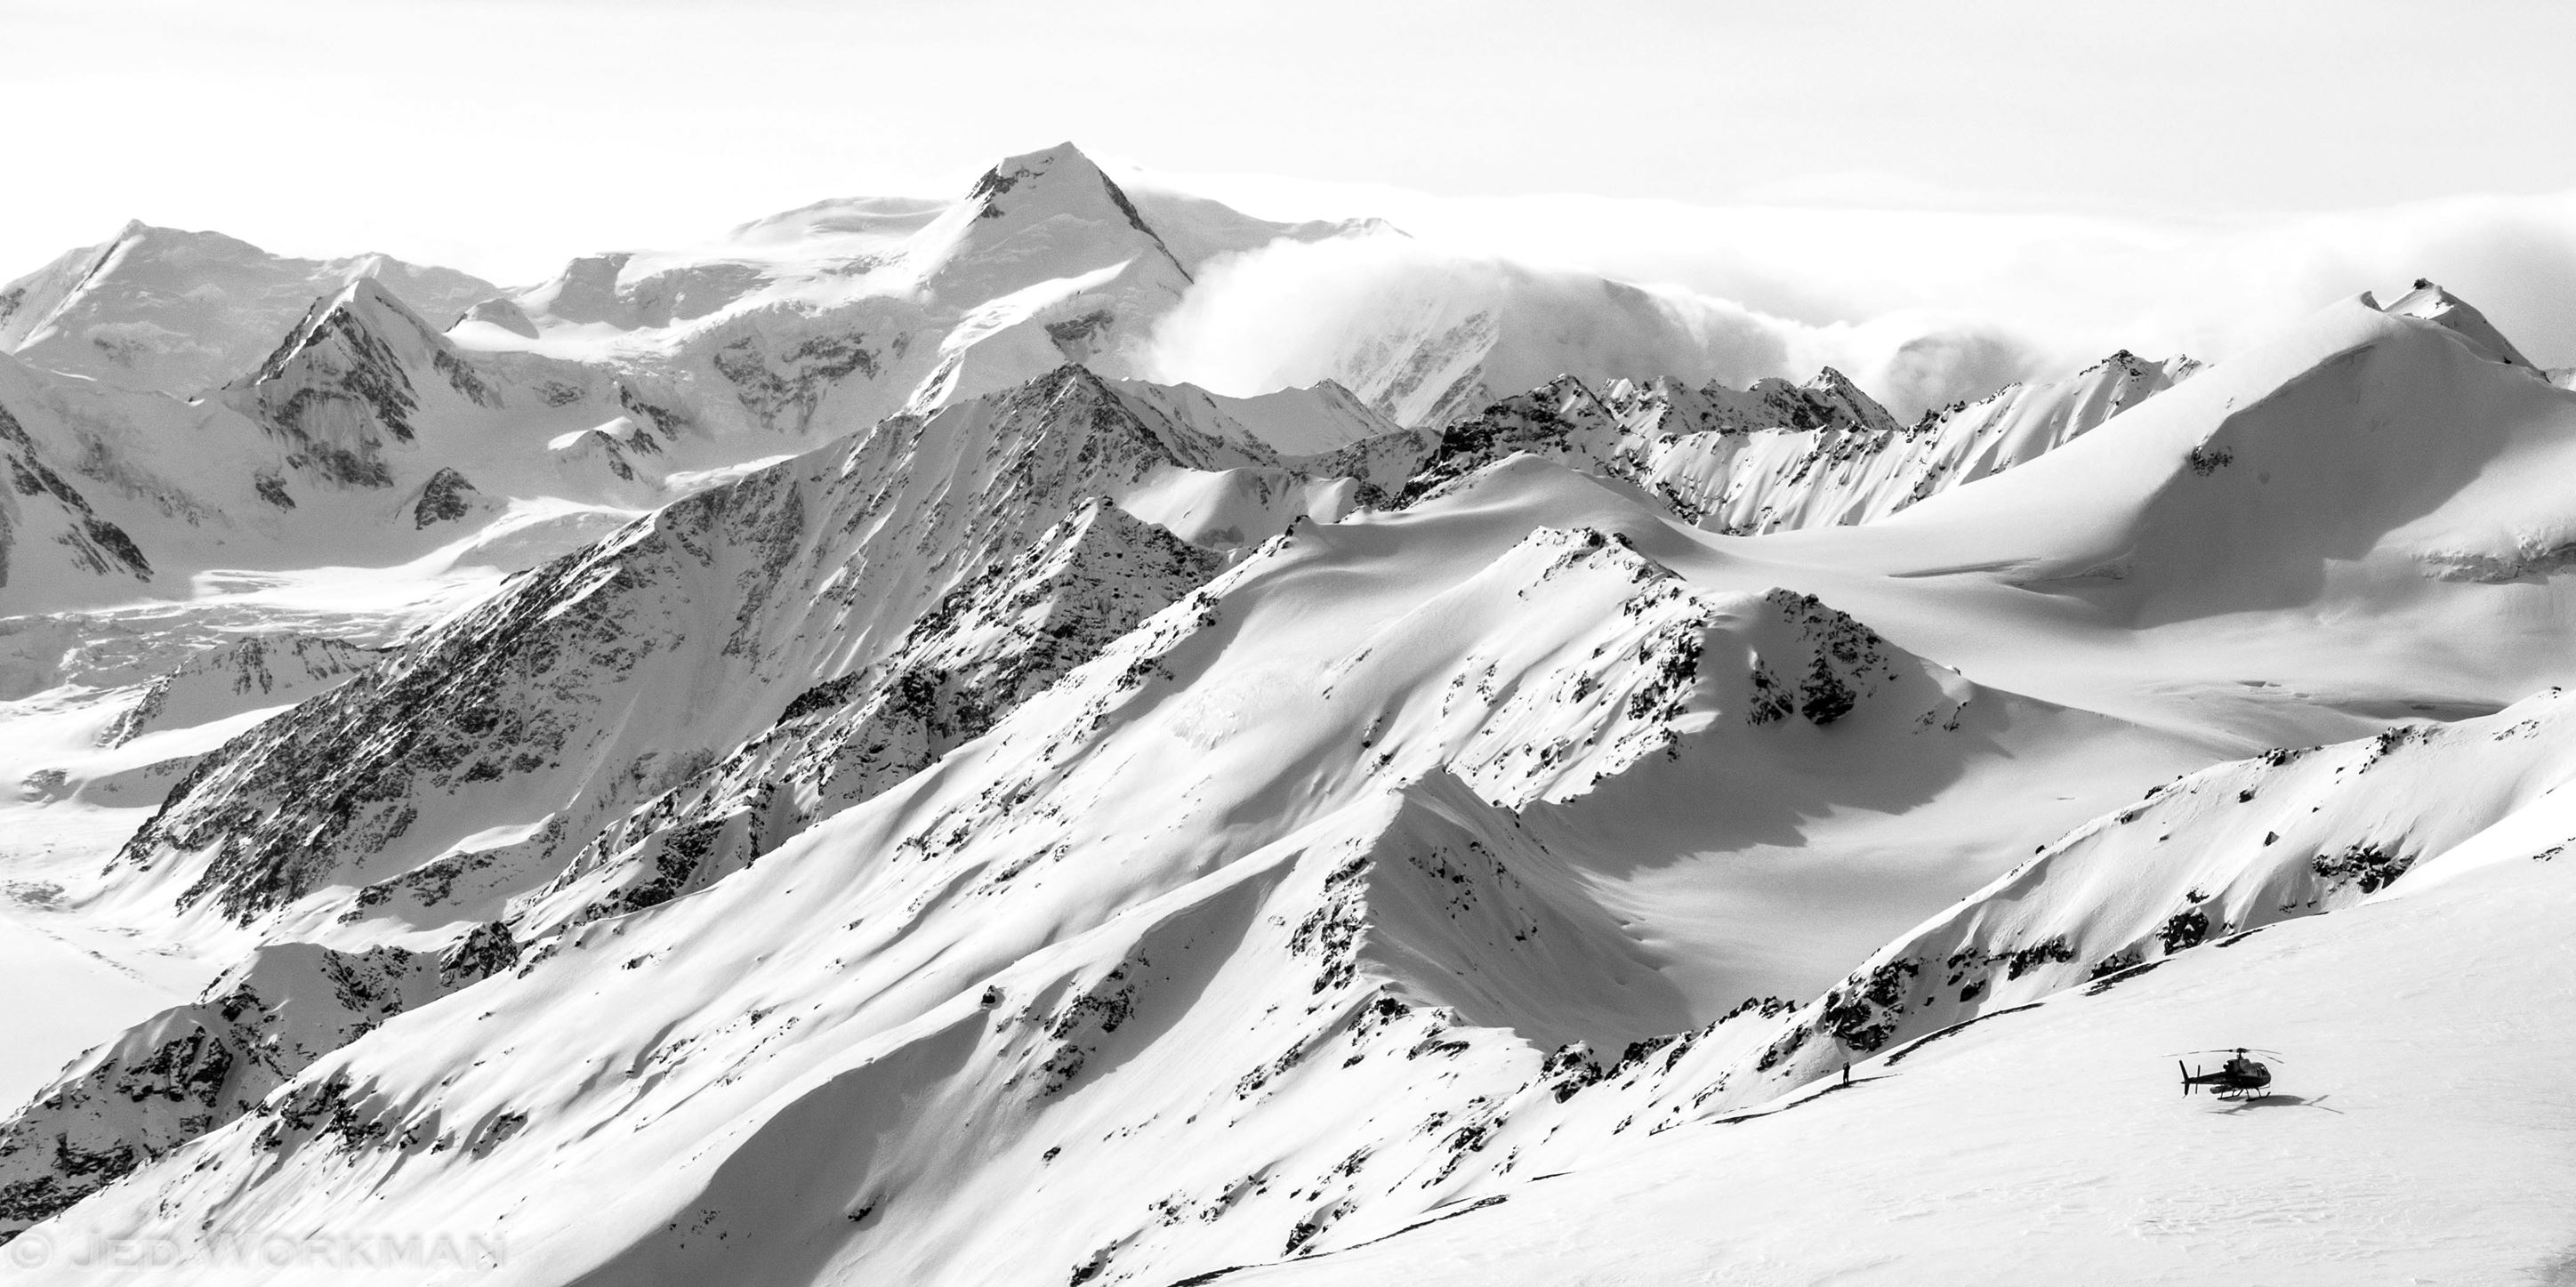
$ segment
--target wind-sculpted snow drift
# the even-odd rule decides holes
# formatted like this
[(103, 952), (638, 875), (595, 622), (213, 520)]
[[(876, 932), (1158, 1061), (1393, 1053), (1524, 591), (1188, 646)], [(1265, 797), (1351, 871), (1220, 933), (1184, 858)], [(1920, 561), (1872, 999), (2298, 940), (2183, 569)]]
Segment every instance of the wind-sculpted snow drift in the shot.
[[(1545, 347), (1508, 315), (1371, 349), (1349, 382), (1242, 399), (1131, 378), (1210, 264), (1264, 244), (1350, 235), (1120, 188), (1069, 146), (1004, 160), (958, 202), (834, 201), (742, 227), (712, 251), (585, 258), (548, 285), (428, 305), (417, 274), (279, 264), (232, 243), (201, 243), (238, 280), (318, 281), (295, 310), (167, 311), (149, 241), (20, 289), (60, 321), (0, 367), (9, 604), (65, 610), (6, 622), (14, 818), (48, 847), (8, 851), (7, 927), (117, 926), (207, 962), (0, 1124), (0, 1234), (41, 1282), (96, 1268), (46, 1251), (149, 1236), (192, 1281), (348, 1281), (368, 1264), (227, 1262), (219, 1248), (360, 1230), (481, 1232), (508, 1250), (474, 1277), (524, 1283), (1156, 1283), (1436, 1277), (1476, 1238), (1517, 1250), (1474, 1271), (1510, 1283), (1588, 1271), (1965, 1280), (1878, 1237), (1745, 1227), (1739, 1210), (1897, 1211), (1928, 1245), (2010, 1244), (2049, 1264), (2088, 1184), (2145, 1185), (2141, 1265), (2172, 1230), (2227, 1241), (2172, 1211), (2225, 1177), (2028, 1180), (1997, 1157), (2057, 1158), (2071, 1111), (2166, 1161), (2226, 1156), (2282, 1191), (2299, 1169), (2174, 1110), (2163, 1051), (2303, 1030), (2316, 1048), (2408, 1040), (2392, 1019), (2481, 1040), (2392, 979), (2492, 1018), (2481, 922), (2523, 975), (2565, 976), (2536, 910), (2563, 904), (2571, 617), (2555, 584), (2576, 541), (2576, 401), (2440, 288), (2334, 306), (2270, 346), (2211, 368), (2129, 356), (1902, 423), (1838, 373), (1733, 387), (1587, 369), (1494, 401), (1486, 383)], [(2527, 1243), (2468, 1168), (2386, 1162), (2454, 1251)], [(317, 553), (440, 587), (328, 617), (292, 588)], [(2344, 1116), (2313, 1129), (2429, 1131), (2366, 1084), (2414, 1062), (2324, 1054)], [(1532, 1240), (1644, 1218), (1661, 1185), (1715, 1198), (1631, 1249)], [(125, 349), (103, 382), (56, 358), (126, 319), (207, 334)], [(1888, 1193), (1868, 1158), (1892, 1149), (1917, 1188), (2060, 1214), (2035, 1235), (1978, 1204)], [(2517, 1064), (2449, 1087), (2471, 1118), (2508, 1094), (2565, 1128)], [(2062, 1109), (2031, 1078), (2097, 1047), (2160, 1057), (2086, 1068)], [(2320, 1281), (2357, 1281), (2324, 1219), (2288, 1229)], [(2557, 991), (2521, 983), (2523, 1044), (2548, 1047)], [(2536, 1163), (2517, 1202), (2576, 1191)], [(2435, 1266), (2391, 1242), (2363, 1270)]]

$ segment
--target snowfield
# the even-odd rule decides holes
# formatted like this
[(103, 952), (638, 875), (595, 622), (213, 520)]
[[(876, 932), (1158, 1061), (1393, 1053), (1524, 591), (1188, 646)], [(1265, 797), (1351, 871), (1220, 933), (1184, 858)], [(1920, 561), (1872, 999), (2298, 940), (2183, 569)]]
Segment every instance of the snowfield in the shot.
[[(1069, 144), (1000, 161), (956, 201), (828, 200), (685, 249), (597, 254), (517, 289), (382, 259), (287, 261), (218, 235), (133, 227), (0, 291), (0, 962), (0, 1273), (30, 1282), (676, 1284), (2559, 1282), (2576, 1274), (2569, 1047), (2576, 773), (2576, 397), (2438, 285), (2345, 300), (2224, 363), (2128, 354), (1903, 421), (1833, 369), (1708, 382), (1707, 338), (1632, 286), (1407, 292), (1293, 345), (1335, 378), (1240, 398), (1156, 378), (1169, 352), (1216, 343), (1192, 292), (1247, 251), (1397, 236), (1378, 223), (1275, 225), (1178, 193), (1127, 192)], [(2239, 1044), (2281, 1052), (2268, 1097), (2183, 1096), (2174, 1067)]]
[[(1219, 1283), (1834, 1283), (2011, 1282), (2316, 1284), (2556, 1282), (2576, 1259), (2568, 1205), (2576, 1190), (2576, 1108), (2562, 1071), (2570, 1052), (2557, 1024), (2533, 1019), (2575, 1003), (2565, 925), (2576, 907), (2562, 869), (2525, 853), (2443, 887), (2277, 928), (2096, 995), (2070, 992), (1903, 1055), (1856, 1067), (1850, 1087), (1829, 1083), (1751, 1114), (1707, 1119), (1509, 1193), (1506, 1200), (1345, 1252), (1218, 1276)], [(2230, 1033), (2288, 1049), (2271, 1098), (2234, 1107), (2176, 1094), (2172, 1053)]]

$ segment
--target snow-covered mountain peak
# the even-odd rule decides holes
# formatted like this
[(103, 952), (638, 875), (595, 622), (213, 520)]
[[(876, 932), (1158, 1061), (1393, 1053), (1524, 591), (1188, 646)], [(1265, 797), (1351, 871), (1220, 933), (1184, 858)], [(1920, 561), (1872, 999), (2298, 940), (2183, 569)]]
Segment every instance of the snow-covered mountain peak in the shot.
[(1039, 220), (1066, 213), (1085, 214), (1091, 200), (1105, 198), (1137, 232), (1154, 235), (1124, 191), (1070, 141), (1044, 149), (1002, 159), (978, 178), (965, 199), (973, 218)]
[(1173, 305), (1192, 279), (1120, 187), (1070, 143), (1002, 160), (978, 178), (965, 198), (923, 227), (909, 252), (910, 268), (929, 291), (957, 302), (990, 300), (1047, 283), (1112, 271), (1119, 295), (1147, 291), (1156, 310)]
[(413, 354), (446, 347), (437, 329), (373, 278), (359, 278), (334, 295), (317, 300), (276, 349), (257, 369), (235, 382), (234, 388), (279, 378), (296, 359), (325, 344), (362, 347), (372, 344), (398, 343)]
[[(2358, 298), (2329, 306), (2264, 345), (2187, 379), (2074, 442), (1978, 485), (1931, 498), (1878, 530), (1891, 566), (2006, 567), (2015, 585), (2165, 622), (2252, 611), (2315, 611), (2332, 602), (2392, 607), (2383, 578), (2395, 578), (2424, 611), (2439, 597), (2423, 579), (2499, 584), (2556, 573), (2576, 543), (2576, 505), (2545, 480), (2570, 467), (2576, 400), (2437, 321), (2378, 309)], [(2508, 699), (2546, 671), (2518, 669), (2519, 678), (2489, 700)], [(2462, 610), (2504, 613), (2501, 598), (2463, 600)], [(2489, 624), (2510, 634), (2509, 617)]]
[[(805, 446), (898, 412), (925, 414), (958, 401), (1020, 385), (1070, 360), (1122, 377), (1145, 371), (1150, 327), (1177, 307), (1193, 279), (1131, 199), (1078, 149), (1065, 145), (1004, 159), (987, 170), (959, 200), (847, 199), (828, 201), (740, 226), (726, 239), (686, 250), (609, 252), (575, 260), (551, 282), (478, 307), (450, 333), (466, 349), (493, 352), (530, 350), (553, 357), (652, 372), (708, 391), (695, 413), (702, 422), (790, 436)], [(1194, 244), (1242, 248), (1308, 230), (1263, 223), (1208, 204), (1182, 206)]]
[[(1837, 369), (1826, 366), (1799, 388), (1811, 404), (1820, 404), (1829, 418), (1868, 429), (1891, 431), (1903, 428), (1886, 409)], [(1812, 427), (1804, 424), (1792, 424), (1797, 428)]]
[(1782, 435), (1794, 435), (1803, 461), (1790, 481), (1803, 483), (1819, 451), (1836, 460), (1883, 454), (1907, 442), (1909, 434), (1883, 407), (1829, 367), (1803, 385), (1770, 377), (1740, 391), (1715, 382), (1695, 389), (1667, 378), (1613, 381), (1601, 394), (1573, 375), (1562, 375), (1451, 425), (1404, 494), (1416, 497), (1515, 452), (1534, 452), (1602, 476), (1624, 479), (1657, 493), (1686, 520), (1699, 521), (1728, 506), (1745, 511), (1771, 511), (1777, 500), (1754, 495), (1736, 474), (1739, 459), (1766, 454)]
[(277, 256), (228, 235), (153, 227), (137, 221), (101, 245), (67, 252), (51, 264), (0, 288), (0, 347), (42, 367), (76, 373), (128, 388), (191, 393), (216, 385), (251, 367), (313, 299), (362, 280), (378, 282), (427, 316), (450, 318), (476, 300), (498, 293), (490, 284), (451, 269), (416, 266), (376, 253), (319, 261)]
[(1899, 433), (1903, 428), (1885, 408), (1838, 371), (1828, 366), (1802, 384), (1778, 377), (1765, 377), (1740, 390), (1715, 381), (1696, 388), (1665, 376), (1641, 382), (1622, 379), (1609, 384), (1601, 399), (1606, 409), (1634, 432), (1652, 434), (1772, 430), (1851, 430), (1874, 434)]
[(2418, 278), (2409, 292), (2381, 310), (2391, 315), (2412, 317), (2433, 322), (2458, 334), (2491, 359), (2511, 365), (2534, 366), (2481, 312), (2429, 279)]
[[(395, 444), (412, 444), (419, 435), (414, 422), (427, 395), (483, 407), (498, 404), (498, 393), (457, 354), (440, 333), (378, 282), (362, 278), (313, 306), (277, 349), (254, 371), (224, 388), (224, 400), (293, 445), (287, 464), (335, 486), (386, 487), (395, 484), (395, 472), (383, 454)], [(430, 392), (416, 375), (434, 383)]]
[[(2010, 1224), (2094, 1189), (1991, 1168), (2049, 1146), (2014, 1123), (2059, 1111), (2002, 1053), (2213, 1044), (2207, 1012), (2403, 1044), (2399, 970), (2338, 998), (2356, 944), (2335, 922), (2406, 919), (2426, 869), (2455, 876), (2433, 913), (2467, 941), (2498, 866), (2538, 895), (2576, 846), (2576, 696), (2576, 607), (2576, 395), (2533, 377), (2474, 309), (2428, 283), (2390, 307), (2347, 300), (2219, 368), (2122, 353), (1903, 424), (1834, 368), (1800, 379), (1713, 363), (1693, 317), (1658, 292), (1490, 262), (1406, 268), (1298, 359), (1307, 385), (1244, 398), (1139, 377), (1206, 299), (1348, 248), (1226, 256), (1347, 227), (1275, 224), (1117, 181), (1069, 144), (1003, 159), (954, 200), (824, 200), (689, 249), (588, 255), (539, 289), (480, 293), (451, 327), (379, 256), (336, 262), (202, 400), (122, 387), (0, 354), (0, 628), (0, 962), (150, 976), (70, 1035), (0, 1041), (17, 1108), (0, 1133), (1, 1258), (71, 1283), (138, 1229), (193, 1281), (340, 1281), (351, 1267), (225, 1261), (280, 1228), (507, 1231), (506, 1283), (1121, 1284), (1350, 1280), (1471, 1229), (1621, 1210), (1605, 1186), (1808, 1184), (1912, 1150), (1850, 1208), (1885, 1215), (1988, 1165)], [(2093, 1060), (2071, 1094), (2142, 1123), (2172, 1181), (2117, 1236), (2197, 1262), (2208, 1224), (2282, 1192), (2227, 1188), (2249, 1131), (2346, 1134), (2392, 1118), (2377, 1059), (2352, 1058), (2332, 1114), (2206, 1115), (2171, 1094), (2167, 1059)], [(137, 229), (1, 306), (111, 319), (151, 263), (264, 264), (249, 248)], [(1688, 1265), (1649, 1235), (1659, 1279), (1812, 1257), (1814, 1222), (1794, 1218)], [(2509, 982), (2570, 977), (2534, 918), (2477, 961)], [(1876, 1241), (1862, 1277), (1917, 1280), (1914, 1238), (1952, 1228), (1951, 1204)], [(1984, 1148), (1952, 1149), (1957, 1103), (1989, 1108)], [(2504, 1050), (2549, 1027), (2480, 1010)], [(2304, 978), (2289, 1019), (2243, 1000)], [(1536, 1276), (1470, 1253), (1464, 1275)]]
[[(1074, 549), (1174, 546), (1174, 534), (1224, 548), (1257, 543), (1316, 507), (1340, 515), (1354, 483), (1294, 473), (1268, 453), (1203, 431), (1078, 365), (1067, 364), (1021, 387), (954, 405), (923, 419), (903, 417), (663, 508), (607, 540), (533, 572), (332, 694), (229, 746), (129, 849), (160, 880), (193, 863), (163, 864), (162, 844), (190, 850), (205, 821), (320, 768), (402, 804), (325, 819), (284, 804), (279, 827), (232, 848), (190, 893), (249, 918), (339, 883), (335, 901), (364, 885), (356, 906), (493, 907), (555, 876), (561, 859), (646, 798), (687, 784), (817, 682), (894, 665), (917, 619), (984, 572), (1007, 565), (1048, 532)], [(1057, 529), (1064, 516), (1100, 495), (1170, 531), (1151, 531), (1122, 513)], [(409, 732), (395, 743), (358, 732), (371, 711), (400, 707)], [(635, 770), (602, 780), (590, 768), (603, 755)], [(496, 699), (522, 711), (495, 724)]]

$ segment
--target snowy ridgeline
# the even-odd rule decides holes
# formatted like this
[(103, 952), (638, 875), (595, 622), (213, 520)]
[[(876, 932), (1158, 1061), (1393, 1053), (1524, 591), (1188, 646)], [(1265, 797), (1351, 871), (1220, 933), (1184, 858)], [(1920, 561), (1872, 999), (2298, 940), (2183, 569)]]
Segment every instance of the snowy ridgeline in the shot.
[[(218, 235), (135, 226), (0, 290), (0, 435), (15, 484), (0, 495), (0, 610), (24, 612), (187, 595), (204, 570), (358, 564), (522, 569), (752, 463), (812, 449), (899, 413), (917, 415), (1022, 385), (1070, 362), (1131, 383), (1155, 373), (1159, 329), (1191, 324), (1180, 303), (1210, 261), (1275, 242), (1387, 235), (1378, 225), (1273, 225), (1204, 201), (1151, 193), (1142, 207), (1070, 146), (1003, 161), (958, 202), (832, 202), (747, 225), (707, 251), (587, 257), (547, 284), (514, 291), (376, 256), (326, 262), (278, 258)], [(1831, 371), (1804, 388), (1769, 379), (1748, 390), (1630, 382), (1695, 342), (1622, 289), (1600, 292), (1604, 334), (1635, 334), (1627, 348), (1569, 341), (1563, 307), (1497, 302), (1452, 327), (1391, 313), (1385, 331), (1331, 336), (1339, 382), (1239, 399), (1178, 385), (1157, 395), (1176, 419), (1290, 457), (1338, 457), (1338, 470), (1391, 488), (1410, 476), (1438, 432), (1561, 370), (1610, 390), (1597, 398), (1559, 383), (1530, 396), (1562, 425), (1518, 428), (1662, 494), (1694, 521), (1739, 533), (1868, 519), (2048, 450), (2167, 385), (2190, 367), (2119, 356), (2068, 383), (2009, 391), (1910, 431)]]
[[(144, 1228), (184, 1250), (191, 1280), (276, 1278), (210, 1254), (279, 1227), (507, 1231), (511, 1282), (1110, 1282), (1433, 1276), (1471, 1256), (1463, 1233), (1521, 1249), (1478, 1274), (1528, 1282), (1625, 1261), (1564, 1231), (1646, 1210), (1621, 1177), (1760, 1205), (1755, 1167), (1830, 1172), (1876, 1131), (1940, 1186), (2027, 1182), (1957, 1146), (1953, 1116), (2016, 1130), (1986, 1067), (2068, 1064), (2069, 1042), (2174, 1050), (2282, 1022), (2327, 1048), (2490, 998), (2449, 990), (2336, 1009), (2334, 979), (2495, 964), (2456, 942), (2492, 918), (2495, 953), (2554, 951), (2529, 909), (2556, 906), (2575, 733), (2557, 693), (2576, 626), (2551, 584), (2576, 542), (2576, 400), (2439, 288), (2344, 304), (2224, 367), (2112, 359), (1902, 424), (1835, 372), (1737, 389), (1590, 371), (1496, 399), (1527, 318), (1354, 340), (1347, 382), (1241, 400), (1134, 378), (1147, 337), (1218, 254), (1351, 232), (1130, 197), (1068, 148), (1004, 161), (961, 202), (833, 202), (744, 227), (715, 255), (608, 255), (516, 292), (386, 263), (275, 261), (219, 239), (140, 228), (0, 293), (9, 611), (194, 594), (193, 600), (0, 621), (19, 825), (111, 840), (11, 886), (13, 927), (117, 927), (207, 964), (175, 1002), (84, 1053), (0, 1127), (0, 1232), (62, 1249)], [(1741, 1264), (1924, 1277), (1903, 1253), (1807, 1231), (1725, 1246), (1655, 1232), (1654, 1275)], [(2081, 1112), (2144, 1139), (2172, 1105), (2163, 1060), (2085, 1068)], [(2425, 1174), (2355, 1192), (2418, 1191), (2487, 1257), (2546, 1255), (2457, 1182)], [(2025, 1202), (1938, 1224), (1942, 1246), (1995, 1237)], [(2303, 1010), (2293, 1019), (2246, 1010), (2248, 968)], [(2359, 1275), (2446, 1264), (2390, 1241)], [(2477, 1103), (2526, 1093), (2517, 1063)]]

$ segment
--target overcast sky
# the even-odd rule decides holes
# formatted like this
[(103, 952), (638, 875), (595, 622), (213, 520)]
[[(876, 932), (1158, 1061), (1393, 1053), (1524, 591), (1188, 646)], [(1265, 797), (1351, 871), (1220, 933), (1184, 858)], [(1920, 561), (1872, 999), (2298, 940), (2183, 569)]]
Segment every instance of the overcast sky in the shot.
[[(832, 195), (954, 192), (994, 157), (1070, 138), (1094, 154), (1282, 216), (1375, 205), (1424, 234), (1722, 292), (1812, 322), (1932, 300), (2052, 327), (2074, 293), (2117, 294), (2126, 318), (2157, 288), (2221, 289), (2251, 270), (2289, 273), (2291, 304), (2423, 258), (2374, 211), (2441, 244), (2472, 273), (2512, 278), (2521, 260), (2477, 256), (2477, 209), (2522, 229), (2557, 273), (2565, 202), (2468, 202), (2574, 191), (2576, 5), (2519, 0), (2088, 3), (2077, 0), (1801, 0), (1578, 3), (903, 0), (834, 4), (779, 0), (344, 0), (274, 3), (0, 0), (0, 81), (14, 110), (0, 223), (0, 277), (109, 235), (127, 218), (229, 232), (285, 253), (385, 251), (514, 282), (541, 279), (576, 252), (691, 241), (746, 219)], [(2310, 245), (2329, 211), (2351, 264), (2314, 272), (2246, 259)], [(2173, 255), (2204, 244), (2231, 248), (2176, 278)], [(2104, 288), (2088, 284), (2096, 251), (2126, 275)]]

